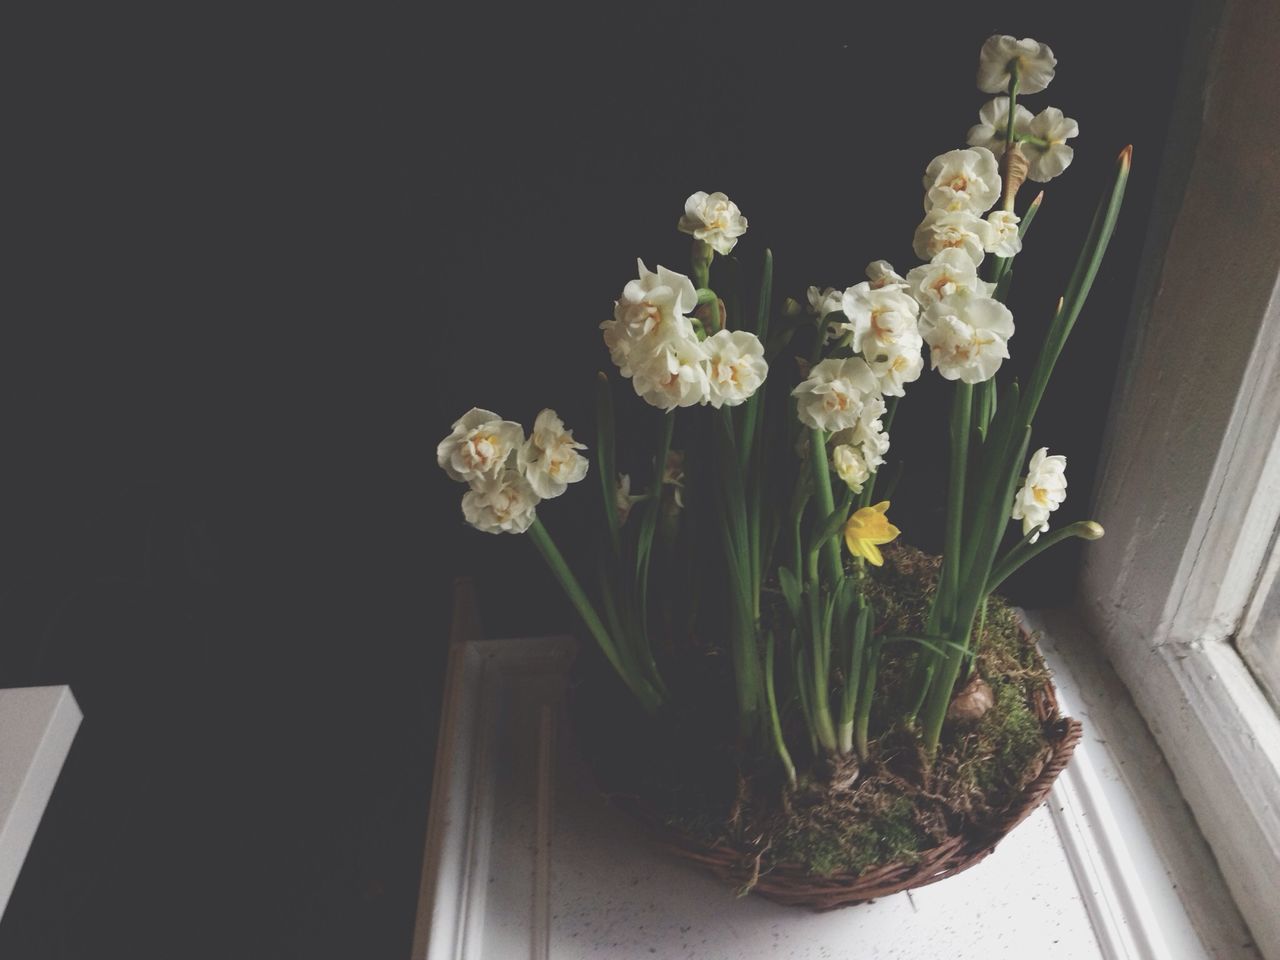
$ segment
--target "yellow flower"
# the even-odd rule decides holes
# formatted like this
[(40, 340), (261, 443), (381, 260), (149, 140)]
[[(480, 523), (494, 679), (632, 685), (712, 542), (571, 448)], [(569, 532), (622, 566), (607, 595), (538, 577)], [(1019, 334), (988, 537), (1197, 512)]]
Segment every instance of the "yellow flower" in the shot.
[(890, 505), (890, 501), (883, 501), (873, 506), (859, 509), (850, 516), (844, 527), (844, 535), (846, 546), (853, 555), (864, 558), (875, 566), (881, 566), (884, 560), (878, 546), (892, 541), (899, 536), (900, 530), (887, 520), (886, 512)]

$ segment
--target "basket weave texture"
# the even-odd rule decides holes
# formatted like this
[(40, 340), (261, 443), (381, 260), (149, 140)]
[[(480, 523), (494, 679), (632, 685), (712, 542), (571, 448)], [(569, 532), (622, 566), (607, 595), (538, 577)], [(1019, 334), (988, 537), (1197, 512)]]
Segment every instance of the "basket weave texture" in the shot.
[(865, 902), (945, 879), (981, 862), (1009, 832), (1030, 815), (1045, 799), (1058, 775), (1066, 766), (1083, 732), (1080, 722), (1060, 716), (1053, 686), (1048, 683), (1034, 694), (1031, 704), (1050, 745), (1051, 753), (1040, 772), (1017, 801), (996, 818), (980, 824), (968, 823), (958, 834), (925, 851), (912, 862), (894, 862), (873, 867), (858, 874), (840, 873), (817, 877), (797, 865), (783, 863), (761, 870), (762, 852), (721, 844), (712, 845), (660, 822), (638, 798), (615, 796), (610, 801), (643, 823), (659, 844), (681, 857), (702, 865), (726, 882), (782, 904), (824, 911)]

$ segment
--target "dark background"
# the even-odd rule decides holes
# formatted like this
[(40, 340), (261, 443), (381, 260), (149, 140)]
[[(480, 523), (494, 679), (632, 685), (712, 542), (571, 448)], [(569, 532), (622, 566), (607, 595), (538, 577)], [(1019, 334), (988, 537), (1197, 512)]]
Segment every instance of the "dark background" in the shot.
[[(1044, 404), (1033, 442), (1069, 456), (1070, 495), (1062, 517), (1083, 518), (1166, 131), (1187, 14), (1180, 3), (1163, 6), (1157, 26), (1134, 6), (1016, 3), (934, 11), (930, 6), (830, 4), (808, 11), (710, 5), (537, 9), (387, 7), (320, 19), (316, 13), (62, 12), (11, 36), (19, 58), (6, 97), (8, 277), (14, 297), (1, 353), (0, 686), (70, 681), (87, 716), (0, 930), (0, 958), (406, 957), (419, 869), (452, 576), (476, 576), (491, 636), (575, 630), (572, 614), (523, 538), (484, 536), (462, 525), (456, 487), (434, 465), (434, 445), (469, 406), (487, 406), (527, 425), (547, 405), (590, 440), (592, 377), (609, 363), (597, 330), (639, 257), (686, 272), (687, 240), (673, 230), (685, 196), (698, 189), (727, 191), (752, 222), (738, 253), (753, 272), (766, 241), (776, 252), (780, 293), (857, 282), (867, 261), (884, 257), (906, 272), (927, 160), (962, 143), (985, 98), (972, 84), (979, 44), (994, 31), (1048, 41), (1060, 59), (1058, 78), (1027, 106), (1058, 105), (1082, 124), (1072, 169), (1051, 184), (1013, 285), (1015, 365), (1028, 365), (1121, 147), (1134, 143), (1134, 177), (1114, 246)], [(910, 538), (932, 545), (942, 513), (943, 385), (927, 373), (902, 406), (893, 448), (911, 467), (894, 512)], [(1069, 596), (1077, 555), (1066, 547), (1010, 586), (1017, 601), (1050, 604)], [(539, 512), (569, 543), (598, 504), (582, 487)], [(649, 411), (618, 393), (637, 424)]]

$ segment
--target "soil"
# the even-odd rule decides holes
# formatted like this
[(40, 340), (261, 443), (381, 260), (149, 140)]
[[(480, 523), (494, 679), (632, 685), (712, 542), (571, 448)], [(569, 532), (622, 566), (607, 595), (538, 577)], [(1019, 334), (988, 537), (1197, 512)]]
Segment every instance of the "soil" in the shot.
[[(578, 739), (603, 789), (642, 807), (653, 819), (706, 843), (739, 849), (764, 872), (783, 862), (812, 875), (857, 874), (882, 863), (909, 863), (948, 837), (999, 820), (1040, 773), (1052, 750), (1031, 703), (1049, 675), (1033, 641), (1006, 602), (993, 596), (976, 643), (972, 672), (960, 678), (960, 689), (980, 678), (990, 689), (992, 706), (976, 719), (951, 720), (945, 725), (936, 764), (926, 766), (915, 733), (901, 726), (920, 647), (906, 642), (886, 645), (872, 711), (870, 757), (866, 762), (833, 765), (814, 756), (794, 756), (800, 778), (795, 789), (786, 789), (774, 756), (746, 758), (735, 749), (733, 695), (723, 654), (712, 646), (693, 651), (663, 671), (676, 688), (674, 707), (658, 720), (628, 711), (629, 699), (602, 675), (577, 683), (571, 700)], [(884, 547), (885, 565), (872, 571), (869, 594), (879, 619), (878, 631), (891, 635), (922, 632), (940, 561), (905, 544)], [(790, 744), (804, 743), (802, 719), (791, 709), (784, 716)]]

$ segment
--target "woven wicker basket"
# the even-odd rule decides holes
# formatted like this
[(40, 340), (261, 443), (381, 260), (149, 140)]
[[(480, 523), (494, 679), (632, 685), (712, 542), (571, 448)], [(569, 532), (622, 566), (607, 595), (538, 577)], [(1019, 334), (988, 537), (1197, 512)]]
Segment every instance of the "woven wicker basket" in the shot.
[(1040, 773), (1028, 786), (1020, 798), (997, 817), (982, 824), (967, 824), (962, 831), (923, 853), (916, 861), (883, 864), (856, 874), (813, 875), (796, 865), (781, 863), (761, 871), (761, 852), (722, 844), (712, 845), (661, 823), (642, 802), (633, 797), (613, 796), (611, 802), (640, 821), (659, 844), (682, 858), (701, 864), (726, 882), (782, 904), (823, 911), (861, 903), (944, 879), (975, 865), (991, 853), (999, 842), (1041, 804), (1069, 760), (1083, 732), (1078, 720), (1060, 717), (1053, 686), (1048, 683), (1033, 695), (1032, 706), (1052, 750)]

